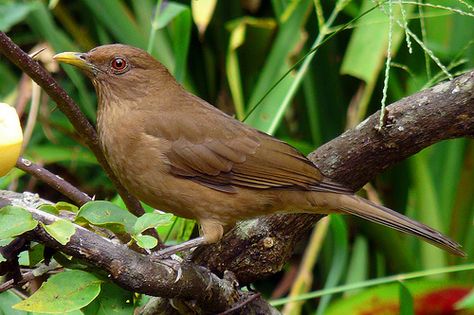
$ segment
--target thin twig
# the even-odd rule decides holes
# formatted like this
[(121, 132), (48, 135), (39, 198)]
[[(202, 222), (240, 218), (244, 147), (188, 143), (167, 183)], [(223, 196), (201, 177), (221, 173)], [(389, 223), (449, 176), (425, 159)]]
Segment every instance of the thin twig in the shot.
[(37, 178), (73, 201), (76, 205), (80, 206), (92, 200), (92, 198), (59, 176), (52, 173), (46, 169), (37, 164), (34, 163), (24, 158), (21, 157), (17, 160), (16, 167)]
[(67, 117), (78, 133), (85, 141), (117, 189), (118, 192), (131, 212), (138, 216), (142, 215), (144, 211), (139, 201), (128, 192), (122, 185), (114, 174), (107, 162), (105, 157), (99, 145), (98, 136), (94, 128), (83, 114), (76, 103), (72, 99), (58, 84), (48, 72), (12, 41), (4, 32), (0, 32), (0, 52), (32, 78), (37, 84), (41, 86), (50, 97), (57, 103), (58, 107)]
[(0, 293), (8, 290), (12, 288), (16, 285), (18, 284), (22, 284), (30, 281), (37, 277), (41, 276), (51, 271), (60, 267), (58, 263), (54, 262), (52, 262), (48, 265), (42, 264), (33, 270), (22, 274), (22, 280), (17, 283), (12, 279), (9, 280), (1, 284), (0, 285)]

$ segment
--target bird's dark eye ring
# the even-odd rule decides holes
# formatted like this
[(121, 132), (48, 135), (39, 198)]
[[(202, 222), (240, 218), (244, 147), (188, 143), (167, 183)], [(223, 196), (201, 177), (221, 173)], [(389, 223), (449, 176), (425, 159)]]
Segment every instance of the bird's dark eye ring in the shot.
[(111, 62), (111, 66), (114, 71), (118, 73), (123, 73), (128, 68), (128, 64), (126, 60), (123, 58), (119, 57), (115, 57)]

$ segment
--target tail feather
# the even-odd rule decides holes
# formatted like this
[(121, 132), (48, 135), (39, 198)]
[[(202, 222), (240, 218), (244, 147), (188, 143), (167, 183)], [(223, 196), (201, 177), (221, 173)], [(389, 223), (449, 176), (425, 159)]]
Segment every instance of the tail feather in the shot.
[(411, 219), (401, 214), (383, 206), (373, 203), (368, 200), (352, 195), (341, 195), (343, 205), (338, 208), (344, 212), (357, 216), (367, 220), (387, 226), (399, 231), (416, 236), (430, 243), (455, 255), (462, 256), (467, 256), (461, 249), (461, 246), (439, 232), (421, 223)]

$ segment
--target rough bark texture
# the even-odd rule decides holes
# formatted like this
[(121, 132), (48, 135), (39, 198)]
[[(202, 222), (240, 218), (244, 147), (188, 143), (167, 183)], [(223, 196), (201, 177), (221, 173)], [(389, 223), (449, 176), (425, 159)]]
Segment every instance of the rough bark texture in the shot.
[[(355, 190), (359, 189), (377, 174), (434, 143), (450, 138), (474, 136), (474, 70), (451, 81), (441, 83), (431, 88), (400, 100), (388, 107), (387, 125), (380, 132), (376, 130), (380, 113), (375, 113), (356, 127), (320, 147), (308, 156), (326, 176)], [(200, 249), (194, 256), (194, 261), (209, 268), (219, 275), (225, 270), (233, 271), (240, 283), (252, 282), (265, 276), (279, 271), (291, 255), (296, 242), (304, 236), (322, 216), (305, 214), (273, 215), (241, 223), (228, 233), (220, 243)]]
[[(169, 260), (157, 262), (150, 261), (150, 257), (133, 251), (124, 244), (112, 241), (77, 225), (75, 233), (66, 245), (62, 245), (49, 235), (39, 224), (35, 229), (22, 235), (25, 239), (42, 243), (48, 247), (78, 258), (102, 272), (107, 273), (109, 278), (122, 287), (128, 290), (166, 298), (179, 298), (189, 301), (194, 301), (194, 309), (203, 313), (223, 311), (233, 306), (242, 297), (233, 282), (221, 279), (214, 275), (207, 269), (191, 263), (176, 264), (176, 262)], [(3, 202), (2, 207), (6, 204), (5, 199), (10, 204), (20, 206), (28, 210), (35, 219), (46, 224), (50, 224), (58, 220), (58, 217), (34, 208), (45, 202), (36, 195), (29, 193), (23, 194), (0, 190), (0, 198)]]

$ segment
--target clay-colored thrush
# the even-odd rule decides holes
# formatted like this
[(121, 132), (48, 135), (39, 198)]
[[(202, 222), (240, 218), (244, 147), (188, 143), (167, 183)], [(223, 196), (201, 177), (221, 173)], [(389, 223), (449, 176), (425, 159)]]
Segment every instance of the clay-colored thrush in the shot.
[(459, 245), (431, 228), (394, 211), (354, 195), (352, 191), (325, 177), (305, 156), (289, 145), (242, 123), (188, 92), (177, 82), (163, 65), (143, 50), (125, 45), (115, 44), (97, 47), (86, 53), (60, 53), (53, 59), (79, 67), (92, 81), (98, 97), (98, 128), (100, 142), (110, 166), (128, 190), (138, 198), (151, 206), (183, 217), (195, 219), (201, 224), (202, 236), (184, 245), (181, 249), (205, 243), (214, 243), (221, 239), (225, 230), (237, 221), (278, 212), (347, 213), (417, 236), (456, 255), (464, 255)]

